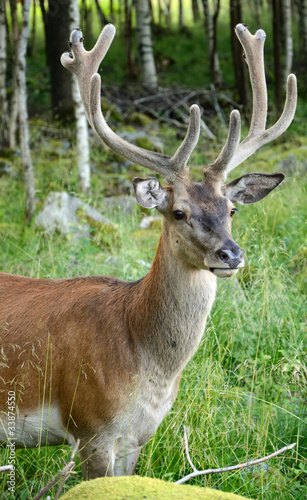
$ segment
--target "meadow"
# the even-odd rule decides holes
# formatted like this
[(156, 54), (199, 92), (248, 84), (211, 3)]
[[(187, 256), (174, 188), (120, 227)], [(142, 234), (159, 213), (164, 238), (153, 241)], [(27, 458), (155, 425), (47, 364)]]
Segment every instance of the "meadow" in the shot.
[[(191, 472), (184, 451), (183, 426), (188, 430), (190, 455), (197, 468), (203, 469), (229, 466), (266, 455), (290, 443), (297, 443), (294, 449), (262, 465), (236, 472), (201, 477), (189, 482), (236, 493), (260, 500), (303, 500), (307, 495), (307, 445), (306, 390), (307, 384), (306, 335), (307, 249), (306, 245), (307, 169), (306, 104), (300, 98), (296, 117), (288, 132), (279, 140), (265, 147), (230, 174), (230, 180), (249, 172), (285, 172), (286, 180), (264, 200), (255, 205), (238, 207), (233, 224), (233, 237), (244, 250), (246, 265), (233, 280), (219, 280), (217, 297), (199, 349), (184, 371), (177, 400), (156, 433), (142, 450), (137, 470), (139, 475), (174, 481)], [(94, 228), (92, 239), (80, 239), (76, 242), (57, 234), (49, 235), (24, 221), (25, 198), (22, 166), (18, 154), (9, 153), (1, 160), (12, 166), (12, 175), (0, 176), (0, 270), (37, 278), (54, 278), (96, 274), (116, 276), (128, 280), (137, 280), (148, 272), (159, 240), (160, 228), (156, 226), (148, 230), (138, 229), (144, 210), (137, 206), (132, 214), (126, 215), (117, 210), (106, 214), (114, 222), (116, 230), (109, 238)], [(78, 192), (74, 127), (48, 122), (48, 114), (31, 118), (31, 141), (36, 179), (37, 212), (50, 191), (63, 190), (76, 194), (103, 212), (104, 195), (115, 192), (122, 180), (149, 174), (145, 169), (131, 165), (123, 171), (121, 167), (111, 169), (109, 152), (92, 139), (92, 194), (86, 198)], [(16, 451), (16, 472), (17, 484), (15, 496), (8, 492), (5, 477), (0, 475), (0, 497), (7, 500), (33, 498), (63, 466), (63, 459), (68, 463), (71, 451), (68, 446)], [(193, 180), (202, 180), (202, 168), (217, 156), (227, 133), (227, 125), (212, 121), (212, 126), (217, 136), (216, 141), (201, 139), (190, 161)], [(165, 141), (164, 151), (170, 155), (178, 143), (176, 131), (161, 125), (157, 134)], [(76, 462), (76, 475), (69, 477), (63, 492), (82, 480), (80, 463)], [(36, 65), (30, 63), (29, 85), (34, 89)], [(6, 464), (7, 450), (0, 451), (0, 464)], [(191, 48), (187, 40), (184, 51), (186, 58)], [(64, 140), (70, 145), (65, 153), (62, 147)], [(269, 120), (276, 119), (271, 107)]]

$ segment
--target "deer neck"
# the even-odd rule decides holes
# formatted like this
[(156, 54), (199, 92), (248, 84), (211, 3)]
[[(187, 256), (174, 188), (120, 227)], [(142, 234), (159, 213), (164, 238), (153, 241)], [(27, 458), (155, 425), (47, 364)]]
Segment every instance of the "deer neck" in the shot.
[(173, 253), (167, 224), (165, 221), (157, 252), (151, 270), (139, 284), (138, 291), (138, 318), (134, 317), (134, 327), (136, 327), (143, 351), (150, 361), (151, 366), (159, 366), (164, 377), (172, 377), (178, 375), (197, 349), (204, 331), (207, 317), (211, 309), (216, 294), (216, 278), (211, 272), (199, 269), (190, 265)]

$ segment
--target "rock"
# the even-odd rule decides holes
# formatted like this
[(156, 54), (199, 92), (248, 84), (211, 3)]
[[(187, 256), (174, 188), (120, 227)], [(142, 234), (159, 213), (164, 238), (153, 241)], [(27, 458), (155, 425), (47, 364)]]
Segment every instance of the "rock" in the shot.
[(162, 226), (162, 217), (158, 216), (144, 216), (140, 223), (140, 229), (155, 229), (158, 225), (159, 230)]
[(139, 130), (127, 131), (117, 131), (117, 134), (125, 140), (130, 143), (132, 143), (144, 148), (160, 152), (164, 151), (163, 150), (163, 142), (161, 138), (154, 136), (149, 135), (145, 132)]
[(14, 177), (15, 175), (12, 166), (8, 163), (4, 161), (0, 161), (0, 176), (7, 175), (11, 177)]
[(41, 228), (50, 233), (57, 231), (64, 235), (71, 235), (77, 239), (81, 237), (91, 237), (90, 229), (91, 225), (104, 224), (110, 226), (114, 225), (99, 212), (99, 211), (64, 191), (65, 192), (50, 192), (45, 201), (42, 209), (36, 217), (36, 225)]
[(103, 202), (106, 213), (116, 213), (128, 214), (132, 214), (137, 204), (135, 197), (126, 195), (127, 196), (114, 196), (106, 197)]
[(243, 500), (244, 497), (231, 493), (225, 493), (219, 490), (214, 490), (209, 488), (187, 485), (178, 485), (158, 479), (136, 476), (123, 476), (119, 477), (105, 477), (83, 482), (72, 488), (60, 498), (64, 500), (122, 500), (120, 499), (139, 500), (145, 498), (148, 500), (157, 500), (159, 499), (168, 500)]

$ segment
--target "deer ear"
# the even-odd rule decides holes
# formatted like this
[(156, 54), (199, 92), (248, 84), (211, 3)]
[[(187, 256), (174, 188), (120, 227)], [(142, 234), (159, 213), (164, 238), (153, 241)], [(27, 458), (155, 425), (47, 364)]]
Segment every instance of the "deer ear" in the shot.
[(150, 177), (145, 179), (141, 178), (136, 178), (133, 180), (133, 184), (137, 201), (142, 206), (146, 208), (152, 208), (156, 207), (159, 211), (160, 210), (167, 206), (169, 197), (169, 189), (163, 188), (160, 184), (158, 180), (152, 177)]
[(281, 173), (271, 174), (267, 174), (251, 173), (243, 176), (231, 182), (224, 186), (224, 193), (227, 198), (234, 203), (247, 204), (255, 203), (267, 196), (270, 192), (282, 182), (285, 176)]

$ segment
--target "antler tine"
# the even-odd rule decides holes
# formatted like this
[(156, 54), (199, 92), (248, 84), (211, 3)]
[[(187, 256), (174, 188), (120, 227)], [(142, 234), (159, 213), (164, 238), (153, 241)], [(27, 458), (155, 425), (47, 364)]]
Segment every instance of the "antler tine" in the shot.
[(69, 44), (70, 44), (71, 52), (64, 53), (61, 57), (61, 62), (63, 66), (71, 71), (77, 76), (80, 93), (88, 121), (93, 128), (89, 103), (90, 101), (90, 86), (91, 76), (98, 71), (99, 66), (106, 54), (112, 42), (116, 32), (115, 28), (112, 24), (108, 24), (102, 30), (95, 45), (91, 51), (85, 51), (83, 43), (83, 36), (82, 32), (78, 27), (71, 32)]
[[(289, 75), (287, 82), (287, 89), (286, 100), (283, 112), (280, 118), (273, 126), (266, 130), (267, 108), (267, 88), (265, 79), (264, 64), (264, 56), (263, 51), (266, 35), (263, 30), (258, 30), (253, 36), (243, 24), (238, 24), (235, 29), (236, 34), (244, 50), (244, 54), (248, 65), (253, 95), (253, 108), (249, 132), (246, 138), (238, 145), (236, 150), (231, 145), (232, 141), (227, 141), (221, 153), (217, 159), (209, 168), (219, 172), (223, 172), (225, 176), (233, 169), (239, 165), (254, 153), (259, 148), (280, 136), (289, 126), (293, 119), (295, 112), (297, 100), (297, 91), (296, 78), (293, 74)], [(221, 162), (221, 154), (225, 161)]]
[(238, 110), (233, 110), (230, 115), (230, 120), (228, 136), (225, 144), (221, 152), (215, 161), (207, 168), (204, 170), (207, 171), (213, 172), (224, 180), (226, 179), (226, 172), (227, 168), (231, 161), (233, 157), (236, 153), (239, 145), (241, 132), (241, 119), (240, 114)]
[(77, 29), (71, 33), (70, 40), (72, 54), (66, 53), (62, 55), (61, 61), (64, 66), (76, 74), (81, 95), (89, 123), (98, 135), (113, 151), (129, 160), (162, 174), (169, 183), (188, 174), (187, 162), (198, 141), (200, 130), (200, 112), (197, 105), (191, 106), (189, 125), (185, 139), (172, 157), (138, 147), (129, 143), (114, 133), (107, 123), (101, 110), (101, 80), (97, 72), (100, 62), (104, 57), (115, 35), (115, 27), (109, 23), (102, 31), (94, 48), (88, 52), (83, 48), (83, 39), (81, 30)]

